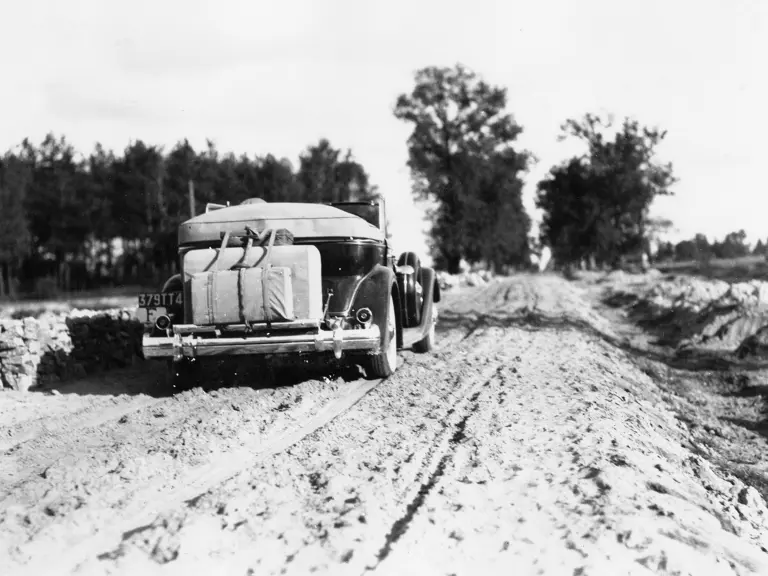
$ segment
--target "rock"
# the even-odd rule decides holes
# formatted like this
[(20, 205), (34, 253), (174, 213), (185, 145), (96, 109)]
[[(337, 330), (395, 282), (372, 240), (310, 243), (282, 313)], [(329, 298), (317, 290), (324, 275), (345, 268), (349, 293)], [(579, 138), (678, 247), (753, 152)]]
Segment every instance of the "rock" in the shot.
[(704, 458), (696, 457), (693, 463), (692, 462), (694, 471), (705, 486), (718, 491), (719, 492), (727, 494), (731, 488), (730, 484), (718, 476), (712, 469), (710, 465)]
[(60, 375), (66, 378), (83, 378), (91, 368), (107, 368), (131, 365), (135, 355), (140, 353), (143, 328), (140, 322), (132, 318), (130, 312), (119, 310), (96, 312), (79, 310), (69, 315), (58, 313), (46, 313), (36, 319), (27, 317), (22, 320), (0, 320), (0, 377), (7, 388), (26, 390), (38, 384), (58, 380)]
[(759, 513), (763, 515), (766, 511), (766, 504), (759, 492), (753, 486), (748, 486), (741, 490), (738, 495), (738, 502)]
[(750, 357), (755, 357), (759, 358), (768, 357), (768, 326), (764, 326), (755, 333), (745, 338), (737, 348), (735, 353), (738, 358), (743, 359)]
[(25, 374), (21, 374), (17, 377), (16, 384), (16, 390), (24, 392), (28, 391), (31, 387), (35, 385), (34, 379), (31, 375)]

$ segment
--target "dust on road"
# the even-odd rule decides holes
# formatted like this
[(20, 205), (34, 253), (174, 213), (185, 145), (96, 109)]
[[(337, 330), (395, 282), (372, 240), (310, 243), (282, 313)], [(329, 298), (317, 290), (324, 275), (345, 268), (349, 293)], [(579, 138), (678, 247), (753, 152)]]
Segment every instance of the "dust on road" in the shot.
[(112, 377), (131, 381), (111, 387), (121, 395), (65, 394), (59, 396), (7, 394), (0, 395), (0, 416), (12, 432), (0, 438), (0, 565), (5, 573), (133, 574), (138, 573), (325, 574), (768, 574), (765, 502), (759, 494), (692, 451), (690, 427), (682, 422), (657, 383), (629, 349), (620, 346), (617, 326), (599, 311), (583, 288), (551, 276), (522, 276), (448, 294), (441, 306), (438, 351), (423, 356), (404, 351), (398, 373), (374, 387), (366, 381), (314, 379), (283, 387), (238, 387), (151, 396), (154, 373), (139, 370)]

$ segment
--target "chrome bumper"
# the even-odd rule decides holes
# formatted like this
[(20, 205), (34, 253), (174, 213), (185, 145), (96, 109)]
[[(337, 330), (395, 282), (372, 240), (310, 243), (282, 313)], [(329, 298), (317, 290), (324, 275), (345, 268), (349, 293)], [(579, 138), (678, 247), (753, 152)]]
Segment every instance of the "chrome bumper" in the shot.
[(248, 355), (332, 351), (338, 359), (344, 350), (356, 350), (377, 351), (380, 346), (380, 331), (378, 326), (373, 325), (369, 328), (343, 330), (338, 328), (334, 331), (319, 329), (315, 333), (296, 335), (276, 331), (267, 336), (256, 333), (252, 335), (200, 337), (198, 334), (212, 331), (201, 329), (197, 330), (184, 327), (167, 337), (155, 337), (145, 334), (143, 338), (143, 355), (148, 358), (171, 358), (177, 361), (202, 356), (231, 355)]

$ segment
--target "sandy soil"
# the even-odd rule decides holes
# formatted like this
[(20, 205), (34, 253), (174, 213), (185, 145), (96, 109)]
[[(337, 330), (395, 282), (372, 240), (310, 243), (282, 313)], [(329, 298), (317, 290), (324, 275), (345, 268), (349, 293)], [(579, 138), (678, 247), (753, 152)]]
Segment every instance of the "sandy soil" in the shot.
[[(736, 448), (762, 450), (763, 437), (725, 421), (726, 403), (759, 396), (726, 397), (695, 371), (670, 367), (661, 351), (642, 346), (645, 337), (622, 314), (601, 304), (603, 285), (569, 282), (553, 276), (520, 276), (446, 294), (441, 309), (438, 351), (424, 355), (402, 352), (397, 374), (381, 382), (331, 374), (275, 387), (254, 375), (250, 386), (200, 388), (174, 395), (157, 385), (159, 373), (143, 366), (59, 388), (56, 394), (0, 393), (0, 570), (4, 574), (441, 574), (607, 574), (768, 574), (768, 514), (761, 486), (722, 459)], [(747, 386), (732, 370), (716, 381), (737, 388)], [(724, 399), (719, 408), (702, 399), (708, 394)]]

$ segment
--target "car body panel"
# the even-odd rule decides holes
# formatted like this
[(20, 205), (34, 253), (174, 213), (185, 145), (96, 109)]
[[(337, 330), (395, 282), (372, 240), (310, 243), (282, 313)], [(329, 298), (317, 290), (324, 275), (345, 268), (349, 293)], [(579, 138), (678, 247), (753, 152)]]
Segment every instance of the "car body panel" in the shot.
[(289, 229), (296, 240), (309, 239), (314, 240), (348, 238), (366, 239), (382, 243), (385, 238), (385, 232), (354, 214), (329, 205), (305, 203), (260, 203), (231, 206), (201, 214), (182, 223), (178, 232), (178, 242), (180, 246), (192, 244), (220, 242), (222, 232), (242, 233), (246, 225), (260, 233), (268, 229)]
[[(310, 354), (331, 352), (339, 359), (345, 352), (353, 356), (381, 353), (384, 345), (387, 313), (390, 297), (395, 301), (398, 348), (418, 342), (428, 332), (432, 318), (432, 298), (440, 293), (432, 269), (422, 268), (422, 277), (431, 285), (424, 287), (423, 319), (419, 326), (403, 329), (404, 314), (399, 287), (404, 271), (395, 267), (395, 256), (386, 238), (386, 218), (382, 207), (375, 202), (359, 202), (339, 207), (321, 204), (254, 202), (237, 206), (222, 206), (182, 223), (179, 229), (179, 250), (182, 269), (186, 250), (204, 248), (221, 248), (226, 231), (236, 247), (249, 233), (245, 227), (261, 235), (267, 229), (287, 229), (293, 236), (293, 245), (310, 244), (317, 247), (321, 257), (322, 318), (299, 318), (284, 322), (198, 326), (192, 324), (189, 303), (185, 301), (182, 310), (173, 310), (171, 325), (149, 326), (144, 338), (145, 357), (181, 360), (202, 356)], [(163, 292), (185, 290), (183, 268), (181, 274), (171, 277), (163, 287)]]

